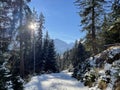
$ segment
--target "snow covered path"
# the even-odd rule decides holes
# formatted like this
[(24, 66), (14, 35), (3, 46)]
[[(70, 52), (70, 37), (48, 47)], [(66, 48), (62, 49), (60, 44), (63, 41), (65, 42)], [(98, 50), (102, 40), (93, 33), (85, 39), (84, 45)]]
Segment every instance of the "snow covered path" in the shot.
[(70, 76), (70, 73), (60, 72), (62, 73), (47, 74), (42, 75), (40, 76), (36, 76), (32, 78), (30, 82), (25, 85), (25, 89), (23, 90), (88, 90), (88, 88), (83, 86), (80, 82)]

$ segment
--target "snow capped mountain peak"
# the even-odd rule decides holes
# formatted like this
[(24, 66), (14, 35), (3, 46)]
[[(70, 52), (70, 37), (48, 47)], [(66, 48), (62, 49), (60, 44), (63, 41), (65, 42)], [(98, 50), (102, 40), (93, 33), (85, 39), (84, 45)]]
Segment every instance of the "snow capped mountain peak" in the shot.
[(70, 44), (69, 42), (69, 44), (64, 41), (63, 41), (59, 39), (54, 39), (55, 47), (55, 48), (57, 52), (58, 53), (62, 54), (63, 53), (67, 50), (71, 49), (74, 45), (75, 44), (71, 42)]

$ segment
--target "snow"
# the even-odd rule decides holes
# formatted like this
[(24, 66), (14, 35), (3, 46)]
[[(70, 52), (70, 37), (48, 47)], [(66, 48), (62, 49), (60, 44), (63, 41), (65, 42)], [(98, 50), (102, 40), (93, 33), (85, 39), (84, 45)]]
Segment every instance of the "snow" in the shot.
[[(69, 72), (66, 70), (60, 73), (44, 74), (40, 76), (36, 76), (32, 77), (30, 82), (29, 82), (25, 85), (23, 86), (25, 87), (24, 90), (101, 90), (99, 89), (98, 88), (98, 83), (93, 87), (89, 88), (84, 86), (83, 83), (82, 83), (71, 77), (71, 73), (67, 73)], [(108, 82), (108, 88), (107, 86), (106, 90), (112, 90), (113, 85), (116, 79), (115, 75), (117, 72), (120, 77), (120, 72), (118, 71), (119, 67), (118, 67), (120, 64), (120, 59), (117, 59), (119, 60), (115, 60), (112, 64), (107, 63), (105, 59), (104, 63), (103, 61), (104, 66), (103, 68), (99, 68), (101, 69), (95, 74), (99, 74), (97, 75), (99, 76), (97, 81), (103, 80), (105, 79), (106, 81), (106, 78), (110, 78), (111, 80), (109, 84)], [(95, 73), (94, 71), (94, 68), (97, 66), (95, 65), (100, 63), (101, 62), (97, 63), (96, 64), (96, 60), (100, 60), (98, 59), (101, 58), (105, 56), (106, 56), (106, 59), (108, 58), (111, 58), (112, 59), (115, 55), (120, 53), (120, 46), (116, 47), (111, 47), (101, 53), (96, 55), (97, 56), (91, 57), (87, 59), (89, 64), (91, 65), (91, 69), (90, 72), (88, 72), (84, 74), (86, 75), (87, 74), (89, 75), (91, 71), (92, 72)], [(111, 70), (110, 75), (105, 74), (107, 73), (105, 72)]]
[(97, 85), (96, 87), (92, 87), (87, 90), (99, 90), (101, 89), (97, 88)]
[(82, 83), (71, 77), (71, 73), (62, 72), (60, 73), (46, 74), (40, 76), (36, 76), (32, 77), (31, 81), (24, 86), (25, 87), (24, 90), (88, 90), (88, 87), (85, 87)]
[(110, 70), (112, 66), (111, 64), (105, 63), (104, 70), (107, 71), (105, 70)]

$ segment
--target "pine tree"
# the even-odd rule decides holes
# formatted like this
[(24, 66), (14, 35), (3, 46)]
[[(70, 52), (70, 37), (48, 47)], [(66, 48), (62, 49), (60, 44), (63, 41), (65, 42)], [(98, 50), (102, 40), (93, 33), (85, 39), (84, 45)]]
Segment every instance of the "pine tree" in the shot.
[[(7, 90), (7, 87), (5, 87), (6, 85), (6, 79), (5, 74), (6, 76), (5, 72), (6, 74), (5, 68), (4, 70), (1, 63), (0, 65), (0, 90)], [(0, 56), (0, 58), (1, 58), (1, 57)], [(3, 63), (3, 62), (2, 61), (2, 63)]]
[(102, 0), (76, 0), (75, 4), (79, 6), (80, 10), (79, 14), (82, 18), (81, 23), (83, 28), (83, 32), (84, 30), (87, 31), (86, 40), (87, 42), (87, 39), (90, 47), (91, 45), (90, 49), (94, 55), (95, 54), (98, 53), (97, 46), (97, 40), (96, 42), (97, 38), (97, 32), (99, 32), (101, 25), (101, 23), (99, 22), (102, 16), (101, 15), (103, 12), (103, 6), (102, 4), (106, 1)]
[(12, 86), (13, 90), (23, 90), (23, 80), (20, 78), (21, 77), (14, 74), (13, 73), (11, 78), (12, 84)]
[[(11, 42), (11, 39), (14, 37), (11, 35), (15, 35), (12, 33), (14, 32), (16, 28), (15, 25), (15, 21), (17, 21), (17, 15), (16, 17), (12, 14), (16, 14), (17, 8), (15, 8), (13, 7), (17, 5), (16, 4), (15, 1), (9, 1), (7, 0), (3, 1), (4, 0), (0, 1), (1, 5), (0, 6), (1, 11), (0, 16), (0, 23), (1, 21), (0, 26), (0, 90), (7, 90), (13, 88), (13, 84), (17, 86), (17, 84), (16, 83), (12, 83), (11, 78), (15, 77), (17, 77), (13, 75), (11, 71), (10, 73), (11, 70), (7, 67), (7, 64), (9, 64), (9, 57), (11, 54), (9, 48), (9, 46)], [(18, 89), (20, 87), (22, 87), (22, 84), (16, 88)], [(22, 90), (22, 88), (20, 89)], [(19, 82), (18, 83), (19, 85)]]
[(11, 19), (8, 15), (11, 13), (9, 12), (10, 8), (9, 4), (11, 4), (11, 2), (7, 1), (0, 1), (0, 5), (1, 3), (0, 8), (0, 13), (1, 11), (0, 16), (0, 89), (3, 90), (7, 90), (6, 83), (8, 81), (6, 75), (8, 75), (7, 71), (5, 70), (5, 66), (2, 64), (5, 64), (5, 57), (4, 56), (5, 54), (8, 50), (8, 46), (10, 42), (10, 38), (8, 37), (9, 35), (9, 33), (8, 33), (11, 27), (10, 24), (11, 22), (10, 21)]
[(60, 54), (58, 52), (56, 55), (57, 64), (59, 71), (62, 71), (63, 69), (63, 64), (64, 66), (63, 62), (63, 59), (62, 59)]
[(120, 32), (119, 30), (120, 26), (119, 28), (120, 23), (119, 25), (120, 19), (120, 10), (119, 12), (120, 5), (120, 1), (119, 0), (115, 0), (113, 1), (112, 2), (112, 6), (109, 8), (111, 8), (111, 12), (107, 15), (106, 15), (102, 28), (103, 32), (102, 33), (102, 37), (103, 37), (105, 42), (103, 43), (106, 45), (110, 44), (119, 43), (120, 39)]
[(54, 44), (53, 40), (49, 40), (48, 53), (47, 59), (45, 65), (45, 71), (50, 72), (48, 71), (53, 72), (58, 72), (58, 68), (56, 60), (56, 54), (54, 46)]
[(43, 14), (41, 12), (40, 14), (38, 22), (38, 26), (39, 24), (38, 28), (38, 32), (36, 33), (38, 33), (36, 43), (36, 60), (37, 58), (36, 64), (37, 62), (36, 67), (37, 71), (35, 72), (39, 72), (37, 73), (41, 72), (40, 67), (41, 69), (42, 59), (42, 49), (43, 37), (43, 33), (42, 33), (45, 27), (44, 28), (45, 19), (43, 18), (45, 18)]
[(74, 77), (78, 79), (80, 79), (80, 75), (81, 77), (82, 75), (83, 74), (85, 70), (84, 65), (86, 61), (87, 56), (87, 52), (86, 52), (84, 47), (81, 43), (81, 42), (76, 41), (76, 43), (74, 48), (73, 57), (74, 55), (73, 61), (72, 59), (74, 69), (73, 76)]
[(120, 30), (119, 32), (120, 26), (120, 19), (117, 20), (111, 25), (107, 31), (106, 30), (103, 36), (105, 39), (105, 45), (111, 44), (120, 43)]
[(41, 71), (47, 71), (45, 69), (45, 65), (48, 58), (49, 58), (48, 55), (49, 42), (49, 38), (50, 39), (47, 31), (46, 34), (44, 38), (43, 43), (42, 54), (42, 58), (41, 67)]
[(26, 14), (26, 12), (30, 11), (30, 9), (28, 5), (26, 4), (31, 1), (29, 0), (20, 0), (17, 2), (19, 9), (18, 7), (19, 11), (18, 10), (19, 18), (19, 35), (20, 49), (20, 73), (23, 78), (24, 76), (25, 69), (24, 71), (25, 67), (24, 69), (24, 51), (23, 53), (24, 49), (23, 51), (24, 47), (23, 49), (24, 45), (23, 39), (24, 40), (23, 36), (24, 38), (23, 33), (25, 32), (23, 32), (25, 28), (24, 29), (23, 22), (24, 17)]
[(62, 57), (63, 57), (61, 61), (62, 61), (63, 64), (64, 62), (63, 66), (63, 70), (69, 69), (70, 65), (72, 64), (71, 59), (71, 50), (68, 50), (64, 52)]
[(120, 18), (120, 0), (114, 0), (112, 4), (112, 9), (111, 7), (112, 10), (111, 15), (113, 18), (113, 22), (114, 22), (118, 19)]

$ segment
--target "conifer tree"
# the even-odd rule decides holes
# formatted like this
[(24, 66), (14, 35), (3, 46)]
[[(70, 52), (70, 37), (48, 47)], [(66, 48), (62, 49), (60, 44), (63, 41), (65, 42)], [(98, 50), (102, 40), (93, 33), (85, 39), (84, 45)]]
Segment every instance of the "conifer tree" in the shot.
[(36, 64), (37, 62), (36, 66), (37, 72), (41, 72), (40, 67), (41, 69), (42, 59), (42, 52), (43, 38), (43, 31), (45, 27), (44, 28), (45, 18), (44, 16), (41, 12), (39, 17), (38, 24), (38, 29), (37, 34), (36, 47), (36, 60), (37, 58)]
[(46, 34), (44, 38), (43, 43), (42, 53), (42, 57), (41, 68), (42, 70), (40, 71), (45, 71), (45, 65), (48, 58), (48, 53), (49, 43), (49, 39), (50, 39), (47, 31)]
[(76, 43), (74, 47), (73, 57), (74, 55), (73, 61), (72, 59), (74, 69), (73, 76), (73, 77), (77, 78), (80, 77), (80, 73), (82, 75), (83, 72), (85, 68), (83, 68), (86, 61), (87, 56), (87, 52), (86, 52), (84, 47), (81, 43), (81, 42), (76, 41)]
[(111, 10), (111, 12), (107, 15), (105, 17), (102, 28), (103, 32), (102, 30), (102, 36), (104, 39), (104, 44), (106, 45), (110, 44), (119, 43), (120, 39), (120, 31), (119, 30), (120, 26), (119, 28), (120, 24), (120, 10), (119, 12), (120, 6), (120, 0), (113, 0), (115, 1), (110, 1), (112, 2), (112, 6), (110, 6)]
[(10, 24), (11, 18), (7, 15), (11, 13), (10, 11), (9, 13), (10, 8), (9, 4), (11, 4), (11, 2), (7, 1), (0, 1), (0, 5), (1, 3), (0, 8), (0, 13), (1, 11), (0, 16), (0, 89), (3, 90), (7, 90), (6, 83), (8, 81), (6, 75), (8, 75), (7, 71), (5, 69), (5, 65), (4, 67), (5, 61), (5, 57), (4, 56), (5, 54), (8, 50), (8, 46), (10, 42), (10, 38), (7, 36), (10, 36), (9, 33), (8, 33), (11, 27)]
[[(11, 71), (10, 73), (11, 69), (10, 71), (8, 67), (6, 67), (8, 63), (9, 65), (9, 57), (11, 53), (10, 52), (9, 46), (11, 42), (12, 36), (15, 29), (15, 16), (14, 17), (13, 13), (15, 14), (16, 8), (12, 8), (16, 5), (14, 5), (15, 3), (15, 1), (9, 1), (7, 0), (3, 1), (4, 0), (0, 1), (1, 5), (0, 6), (1, 11), (0, 16), (0, 23), (1, 21), (0, 28), (0, 90), (8, 90), (12, 88), (14, 89), (13, 86), (13, 84), (18, 87), (18, 88), (15, 89), (17, 89), (20, 87), (22, 87), (22, 82), (20, 86), (17, 86), (17, 83), (12, 82), (11, 78), (15, 77), (15, 78), (17, 77), (13, 75)], [(17, 81), (19, 80), (17, 79), (13, 79)], [(22, 88), (20, 89), (22, 90)], [(18, 83), (19, 85), (19, 82)]]
[(81, 22), (83, 29), (81, 30), (85, 31), (83, 30), (87, 31), (86, 40), (89, 44), (90, 47), (91, 45), (90, 49), (94, 55), (95, 54), (98, 53), (97, 46), (97, 41), (96, 43), (97, 39), (97, 32), (99, 32), (101, 25), (101, 23), (99, 22), (102, 16), (101, 15), (103, 12), (103, 3), (106, 1), (102, 0), (76, 0), (75, 4), (78, 5), (80, 10), (79, 14), (82, 18)]
[(58, 68), (56, 60), (56, 54), (54, 46), (54, 44), (53, 40), (49, 40), (48, 53), (47, 59), (45, 65), (45, 71), (56, 72), (58, 72)]

